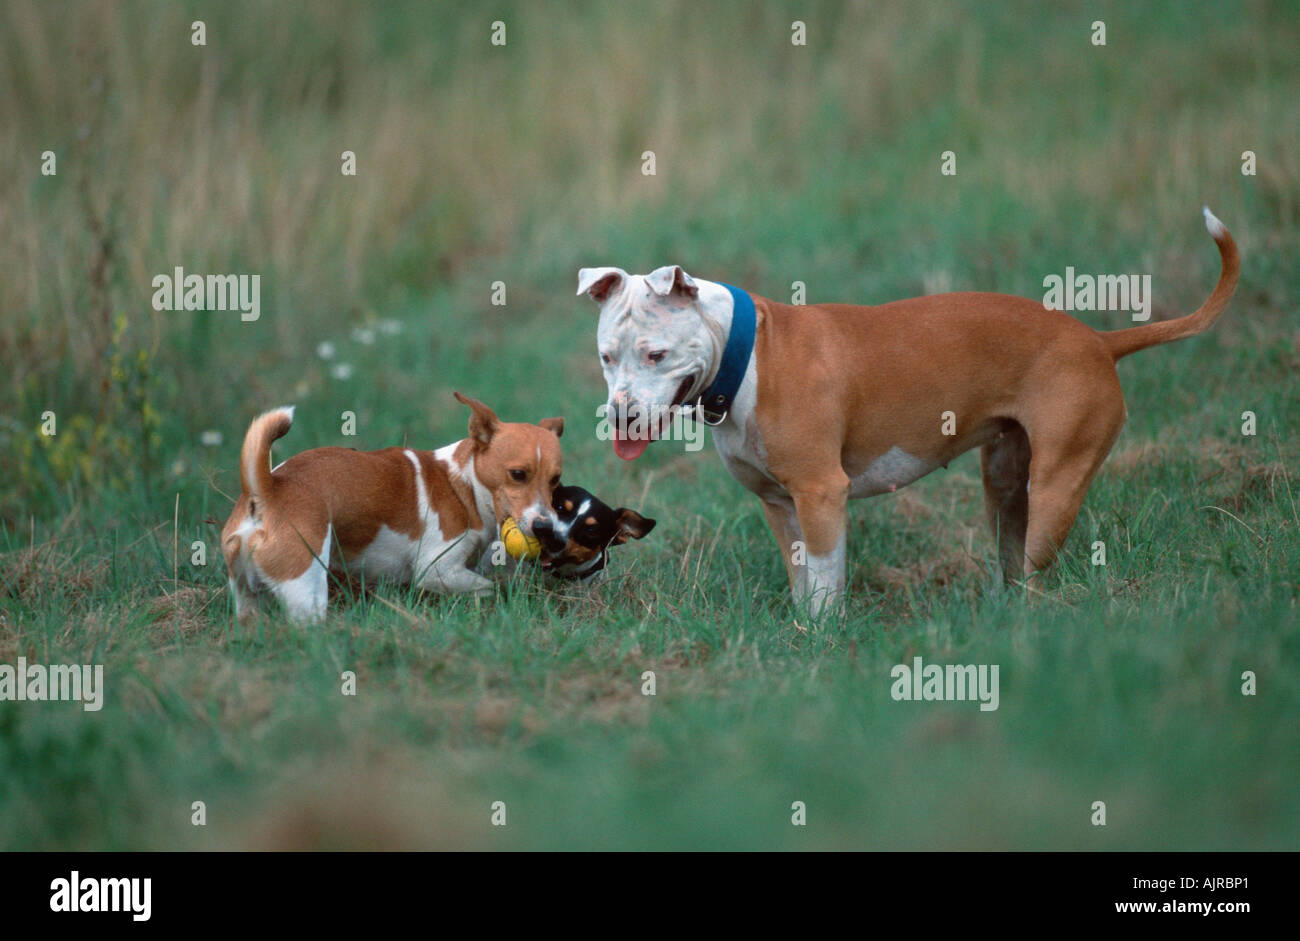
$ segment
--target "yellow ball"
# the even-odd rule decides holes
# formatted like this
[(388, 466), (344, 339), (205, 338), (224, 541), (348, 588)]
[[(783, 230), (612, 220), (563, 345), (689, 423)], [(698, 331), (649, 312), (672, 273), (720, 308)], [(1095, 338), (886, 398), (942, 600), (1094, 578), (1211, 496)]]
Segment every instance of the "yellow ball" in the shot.
[(514, 559), (535, 559), (541, 554), (541, 544), (539, 540), (521, 530), (513, 518), (507, 518), (501, 525), (501, 536), (503, 544), (508, 554)]

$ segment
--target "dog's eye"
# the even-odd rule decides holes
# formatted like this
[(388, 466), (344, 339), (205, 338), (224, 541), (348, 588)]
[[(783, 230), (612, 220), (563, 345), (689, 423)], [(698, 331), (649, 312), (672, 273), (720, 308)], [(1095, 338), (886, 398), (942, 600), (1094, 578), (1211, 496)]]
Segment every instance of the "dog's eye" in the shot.
[(600, 353), (601, 359), (604, 364), (608, 365), (612, 363), (612, 359), (608, 353)]
[(559, 486), (560, 478), (557, 474), (556, 476), (552, 477), (550, 481), (550, 487), (553, 489)]
[(662, 350), (658, 350), (656, 351), (651, 351), (648, 355), (650, 362), (656, 364), (662, 362), (667, 352)]
[(517, 482), (524, 482), (527, 478), (528, 474), (527, 470), (521, 469), (510, 469), (510, 475), (513, 480)]

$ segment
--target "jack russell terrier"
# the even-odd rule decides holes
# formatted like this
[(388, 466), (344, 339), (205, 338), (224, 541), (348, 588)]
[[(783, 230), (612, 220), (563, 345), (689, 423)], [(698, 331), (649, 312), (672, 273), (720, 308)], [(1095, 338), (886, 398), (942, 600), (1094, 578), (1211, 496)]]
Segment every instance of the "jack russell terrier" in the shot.
[(608, 389), (608, 415), (617, 416), (612, 447), (625, 461), (638, 458), (683, 406), (713, 426), (713, 438), (727, 471), (759, 497), (785, 560), (794, 600), (817, 609), (840, 604), (845, 579), (846, 500), (894, 491), (934, 471), (969, 449), (980, 447), (986, 510), (997, 544), (1004, 580), (1027, 579), (1050, 565), (1075, 520), (1087, 490), (1127, 417), (1114, 363), (1134, 351), (1202, 333), (1221, 315), (1237, 284), (1241, 260), (1231, 234), (1206, 208), (1204, 219), (1221, 257), (1218, 283), (1200, 309), (1179, 319), (1102, 333), (1037, 301), (992, 293), (949, 293), (869, 306), (834, 304), (791, 306), (688, 275), (679, 265), (636, 276), (614, 267), (580, 269), (577, 290), (599, 303), (598, 348)]
[(274, 409), (253, 420), (244, 439), (240, 458), (241, 494), (222, 532), (222, 546), (238, 618), (245, 619), (268, 594), (280, 599), (293, 621), (317, 620), (325, 615), (330, 571), (396, 579), (429, 591), (485, 593), (493, 583), (470, 568), (498, 536), (501, 521), (513, 516), (524, 531), (556, 524), (551, 497), (560, 479), (562, 418), (547, 418), (535, 424), (501, 422), (485, 404), (455, 393), (457, 400), (470, 407), (469, 437), (432, 452), (395, 447), (369, 452), (328, 446), (299, 453), (272, 469), (269, 455), (272, 443), (290, 430), (293, 408)]
[(542, 545), (541, 567), (558, 578), (577, 580), (585, 584), (592, 582), (604, 573), (609, 549), (633, 538), (640, 540), (652, 530), (657, 522), (625, 507), (615, 510), (583, 488), (571, 485), (557, 487), (551, 501), (557, 517), (555, 524), (540, 520), (532, 529)]

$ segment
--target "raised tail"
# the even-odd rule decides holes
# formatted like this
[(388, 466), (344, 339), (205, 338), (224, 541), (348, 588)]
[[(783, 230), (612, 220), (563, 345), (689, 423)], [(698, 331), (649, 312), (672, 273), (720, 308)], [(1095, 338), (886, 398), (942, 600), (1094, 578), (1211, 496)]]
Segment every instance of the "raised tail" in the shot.
[(1217, 284), (1208, 298), (1195, 312), (1181, 318), (1100, 334), (1115, 360), (1148, 347), (1196, 335), (1207, 329), (1215, 322), (1226, 307), (1236, 287), (1240, 271), (1240, 257), (1234, 240), (1222, 222), (1212, 214), (1208, 207), (1203, 207), (1203, 213), (1207, 229), (1217, 245), (1221, 258), (1221, 272)]
[(272, 443), (287, 433), (292, 423), (294, 408), (290, 406), (275, 409), (258, 416), (250, 425), (242, 445), (240, 461), (240, 473), (243, 492), (253, 498), (264, 499), (269, 493), (272, 485), (270, 455)]

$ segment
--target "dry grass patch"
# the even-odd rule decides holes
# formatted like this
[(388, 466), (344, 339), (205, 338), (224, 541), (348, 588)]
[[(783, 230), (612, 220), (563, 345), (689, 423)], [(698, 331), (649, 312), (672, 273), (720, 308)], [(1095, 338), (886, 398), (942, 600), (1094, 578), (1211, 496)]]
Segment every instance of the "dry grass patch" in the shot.
[(60, 593), (79, 595), (89, 594), (102, 584), (107, 563), (102, 559), (92, 560), (78, 557), (59, 548), (56, 543), (47, 543), (0, 555), (0, 591), (12, 598), (28, 603), (35, 603), (44, 596)]

